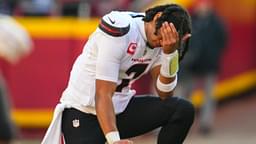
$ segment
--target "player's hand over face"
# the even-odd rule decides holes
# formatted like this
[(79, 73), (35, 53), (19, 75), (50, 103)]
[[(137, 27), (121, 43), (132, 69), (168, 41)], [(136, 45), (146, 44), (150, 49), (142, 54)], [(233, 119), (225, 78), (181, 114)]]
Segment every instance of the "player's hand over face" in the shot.
[(114, 142), (113, 144), (135, 144), (131, 141), (126, 139), (124, 140), (122, 140)]
[[(164, 22), (162, 25), (161, 29), (160, 27), (160, 32), (162, 39), (161, 41), (160, 39), (160, 43), (164, 52), (164, 53), (168, 54), (173, 52), (178, 49), (178, 48), (180, 44), (179, 35), (173, 23)], [(185, 34), (185, 36), (183, 36), (182, 41), (186, 41), (190, 36), (191, 38), (191, 34)]]

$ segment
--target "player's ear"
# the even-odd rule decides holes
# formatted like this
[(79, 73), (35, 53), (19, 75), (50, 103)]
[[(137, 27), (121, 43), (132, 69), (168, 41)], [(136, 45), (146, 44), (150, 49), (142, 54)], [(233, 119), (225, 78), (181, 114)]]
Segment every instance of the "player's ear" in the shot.
[(182, 38), (182, 41), (185, 42), (192, 36), (190, 33), (186, 33)]
[(181, 61), (184, 57), (188, 50), (190, 41), (192, 35), (188, 33), (184, 36), (183, 36), (182, 40), (181, 45), (178, 50), (179, 52), (179, 61)]
[(156, 13), (153, 19), (154, 22), (155, 20), (155, 22), (161, 17), (162, 13), (163, 12), (159, 12), (157, 13)]

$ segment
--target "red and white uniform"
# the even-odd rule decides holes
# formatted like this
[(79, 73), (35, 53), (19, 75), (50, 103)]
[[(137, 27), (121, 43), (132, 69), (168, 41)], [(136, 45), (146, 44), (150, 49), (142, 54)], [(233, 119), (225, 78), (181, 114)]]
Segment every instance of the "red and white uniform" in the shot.
[[(118, 86), (116, 91), (112, 99), (114, 105), (115, 113), (120, 113), (125, 109), (131, 97), (135, 95), (135, 90), (130, 89), (131, 83), (160, 63), (160, 56), (161, 50), (160, 48), (152, 49), (146, 46), (146, 36), (144, 28), (144, 23), (142, 20), (143, 13), (121, 12), (113, 11), (102, 18), (99, 28), (92, 34), (87, 42), (81, 55), (76, 60), (72, 70), (68, 85), (62, 95), (61, 102), (66, 103), (72, 103), (74, 107), (82, 111), (95, 114), (95, 80), (98, 79), (115, 82)], [(141, 17), (136, 17), (136, 15), (141, 15)], [(121, 35), (117, 35), (119, 31)]]
[(161, 49), (159, 48), (152, 49), (146, 46), (147, 41), (144, 26), (144, 22), (142, 21), (143, 13), (121, 12), (113, 11), (103, 17), (98, 28), (90, 37), (84, 48), (83, 52), (76, 60), (73, 66), (68, 85), (61, 97), (61, 103), (56, 106), (54, 113), (53, 119), (41, 144), (61, 143), (61, 121), (63, 109), (72, 107), (86, 113), (96, 114), (95, 105), (95, 96), (96, 88), (95, 84), (97, 79), (115, 82), (118, 86), (112, 98), (115, 112), (117, 114), (124, 111), (130, 100), (135, 94), (135, 90), (130, 89), (130, 84), (155, 66), (160, 64), (160, 57)]

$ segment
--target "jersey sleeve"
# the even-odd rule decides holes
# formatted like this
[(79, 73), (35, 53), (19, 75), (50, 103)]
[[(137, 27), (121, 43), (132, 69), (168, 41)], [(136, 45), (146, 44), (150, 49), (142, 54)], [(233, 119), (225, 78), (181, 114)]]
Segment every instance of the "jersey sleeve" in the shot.
[(96, 46), (97, 44), (98, 53), (96, 65), (96, 79), (99, 79), (108, 81), (117, 82), (118, 81), (119, 71), (121, 60), (125, 53), (125, 50), (127, 46), (127, 33), (129, 32), (130, 28), (130, 23), (125, 17), (125, 15), (121, 14), (122, 13), (116, 11), (112, 11), (101, 18), (97, 31), (98, 33), (97, 42)]
[(103, 31), (105, 33), (111, 36), (116, 37), (121, 37), (125, 35), (129, 32), (130, 28), (130, 23), (126, 16), (125, 15), (120, 13), (121, 12), (113, 11), (108, 14), (107, 14), (101, 18), (99, 25), (99, 29)]
[(124, 38), (119, 38), (111, 37), (102, 33), (99, 33), (97, 37), (97, 48), (98, 52), (96, 63), (96, 79), (99, 79), (113, 82), (117, 82), (118, 80), (119, 71), (121, 60), (124, 54), (125, 44), (126, 44)]

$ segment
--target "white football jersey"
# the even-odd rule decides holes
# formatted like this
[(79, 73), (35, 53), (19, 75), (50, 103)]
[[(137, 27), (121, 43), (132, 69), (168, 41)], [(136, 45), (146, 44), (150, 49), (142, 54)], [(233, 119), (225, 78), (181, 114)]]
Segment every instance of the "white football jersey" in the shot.
[(131, 85), (134, 81), (150, 71), (154, 67), (160, 64), (160, 60), (161, 48), (156, 48), (152, 49), (146, 46), (147, 40), (144, 28), (144, 21), (142, 20), (144, 13), (123, 12), (113, 11), (102, 18), (98, 28), (96, 30), (89, 38), (81, 54), (74, 63), (68, 85), (62, 95), (61, 102), (68, 103), (72, 103), (74, 107), (89, 113), (96, 114), (95, 109), (95, 83), (96, 79), (109, 81), (117, 83), (117, 88), (112, 98), (114, 109), (116, 114), (121, 113), (126, 107), (129, 101), (136, 92), (131, 89)]

